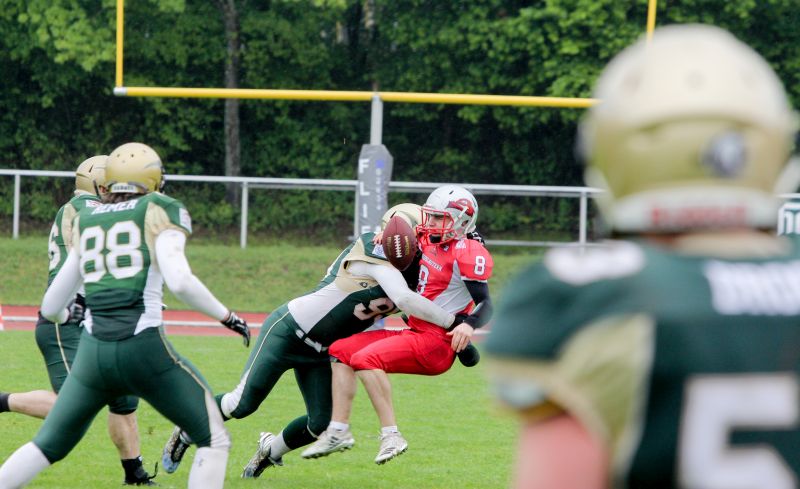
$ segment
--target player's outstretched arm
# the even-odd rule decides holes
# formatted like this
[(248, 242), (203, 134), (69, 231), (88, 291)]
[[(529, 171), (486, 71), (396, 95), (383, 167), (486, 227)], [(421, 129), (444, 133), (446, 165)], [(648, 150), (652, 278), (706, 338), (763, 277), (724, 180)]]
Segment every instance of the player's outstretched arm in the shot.
[(174, 229), (168, 229), (159, 233), (155, 244), (157, 261), (166, 285), (175, 296), (191, 307), (218, 320), (227, 328), (243, 336), (245, 346), (249, 346), (250, 332), (246, 322), (223, 305), (192, 272), (185, 255), (185, 247), (186, 237), (184, 233)]
[(70, 313), (67, 307), (75, 297), (83, 282), (79, 266), (79, 258), (77, 252), (73, 249), (69, 253), (62, 267), (47, 290), (41, 304), (41, 313), (44, 317), (53, 322), (59, 324), (65, 323), (70, 318)]
[(349, 266), (350, 272), (357, 275), (366, 275), (375, 279), (390, 299), (408, 316), (414, 316), (437, 325), (447, 328), (454, 323), (455, 316), (426, 298), (409, 289), (401, 272), (391, 265), (383, 265), (354, 261)]

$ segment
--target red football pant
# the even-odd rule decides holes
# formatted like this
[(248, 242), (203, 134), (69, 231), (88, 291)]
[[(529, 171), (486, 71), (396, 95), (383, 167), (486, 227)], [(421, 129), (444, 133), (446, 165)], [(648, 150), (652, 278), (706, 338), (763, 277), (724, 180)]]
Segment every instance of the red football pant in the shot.
[(329, 354), (355, 370), (382, 370), (388, 373), (400, 373), (426, 375), (438, 375), (449, 370), (455, 360), (455, 353), (451, 346), (451, 340), (442, 329), (421, 332), (408, 329), (402, 330), (380, 330), (363, 332), (334, 342), (329, 349)]

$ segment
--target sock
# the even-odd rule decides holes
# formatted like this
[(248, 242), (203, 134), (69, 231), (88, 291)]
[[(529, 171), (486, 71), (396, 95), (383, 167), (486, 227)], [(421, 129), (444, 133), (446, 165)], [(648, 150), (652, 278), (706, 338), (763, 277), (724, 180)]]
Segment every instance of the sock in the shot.
[(131, 459), (122, 459), (121, 463), (125, 472), (125, 476), (126, 480), (137, 480), (142, 474), (138, 473), (138, 469), (142, 468), (143, 473), (142, 463), (143, 461), (141, 455)]
[(6, 412), (10, 411), (9, 402), (10, 393), (0, 393), (0, 412)]
[(399, 433), (397, 426), (387, 426), (381, 428), (381, 435), (386, 435), (395, 433)]
[(329, 426), (329, 428), (334, 430), (345, 431), (349, 429), (349, 423), (345, 423), (334, 421), (330, 421), (328, 428)]
[(283, 432), (276, 435), (270, 446), (270, 451), (269, 458), (274, 460), (278, 460), (285, 454), (292, 450), (286, 444), (283, 436)]
[(189, 476), (188, 485), (188, 489), (221, 489), (224, 485), (225, 474), (228, 456), (228, 450), (225, 448), (202, 447), (197, 449)]
[(193, 444), (193, 443), (190, 437), (185, 431), (181, 431), (180, 436), (179, 434), (181, 441), (182, 441), (187, 444)]
[(25, 486), (40, 472), (51, 465), (39, 448), (34, 443), (30, 442), (17, 449), (0, 467), (0, 486), (4, 487), (17, 488)]

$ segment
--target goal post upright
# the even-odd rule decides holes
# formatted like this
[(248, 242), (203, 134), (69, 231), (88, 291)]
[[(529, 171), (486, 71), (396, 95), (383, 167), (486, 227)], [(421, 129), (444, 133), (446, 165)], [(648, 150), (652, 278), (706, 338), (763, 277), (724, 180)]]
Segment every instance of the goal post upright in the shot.
[(116, 95), (116, 87), (123, 87), (123, 57), (124, 35), (124, 0), (117, 0), (116, 25), (116, 62), (115, 93)]

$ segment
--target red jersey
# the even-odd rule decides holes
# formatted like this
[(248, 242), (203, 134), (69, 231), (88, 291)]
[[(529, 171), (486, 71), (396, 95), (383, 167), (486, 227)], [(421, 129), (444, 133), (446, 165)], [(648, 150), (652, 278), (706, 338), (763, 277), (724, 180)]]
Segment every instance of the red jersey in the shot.
[[(470, 294), (463, 280), (471, 280), (485, 282), (492, 276), (493, 260), (487, 249), (477, 240), (463, 238), (442, 244), (423, 244), (417, 292), (452, 314), (471, 312), (474, 305)], [(413, 328), (419, 325), (431, 325), (424, 320), (411, 316), (408, 325)]]

